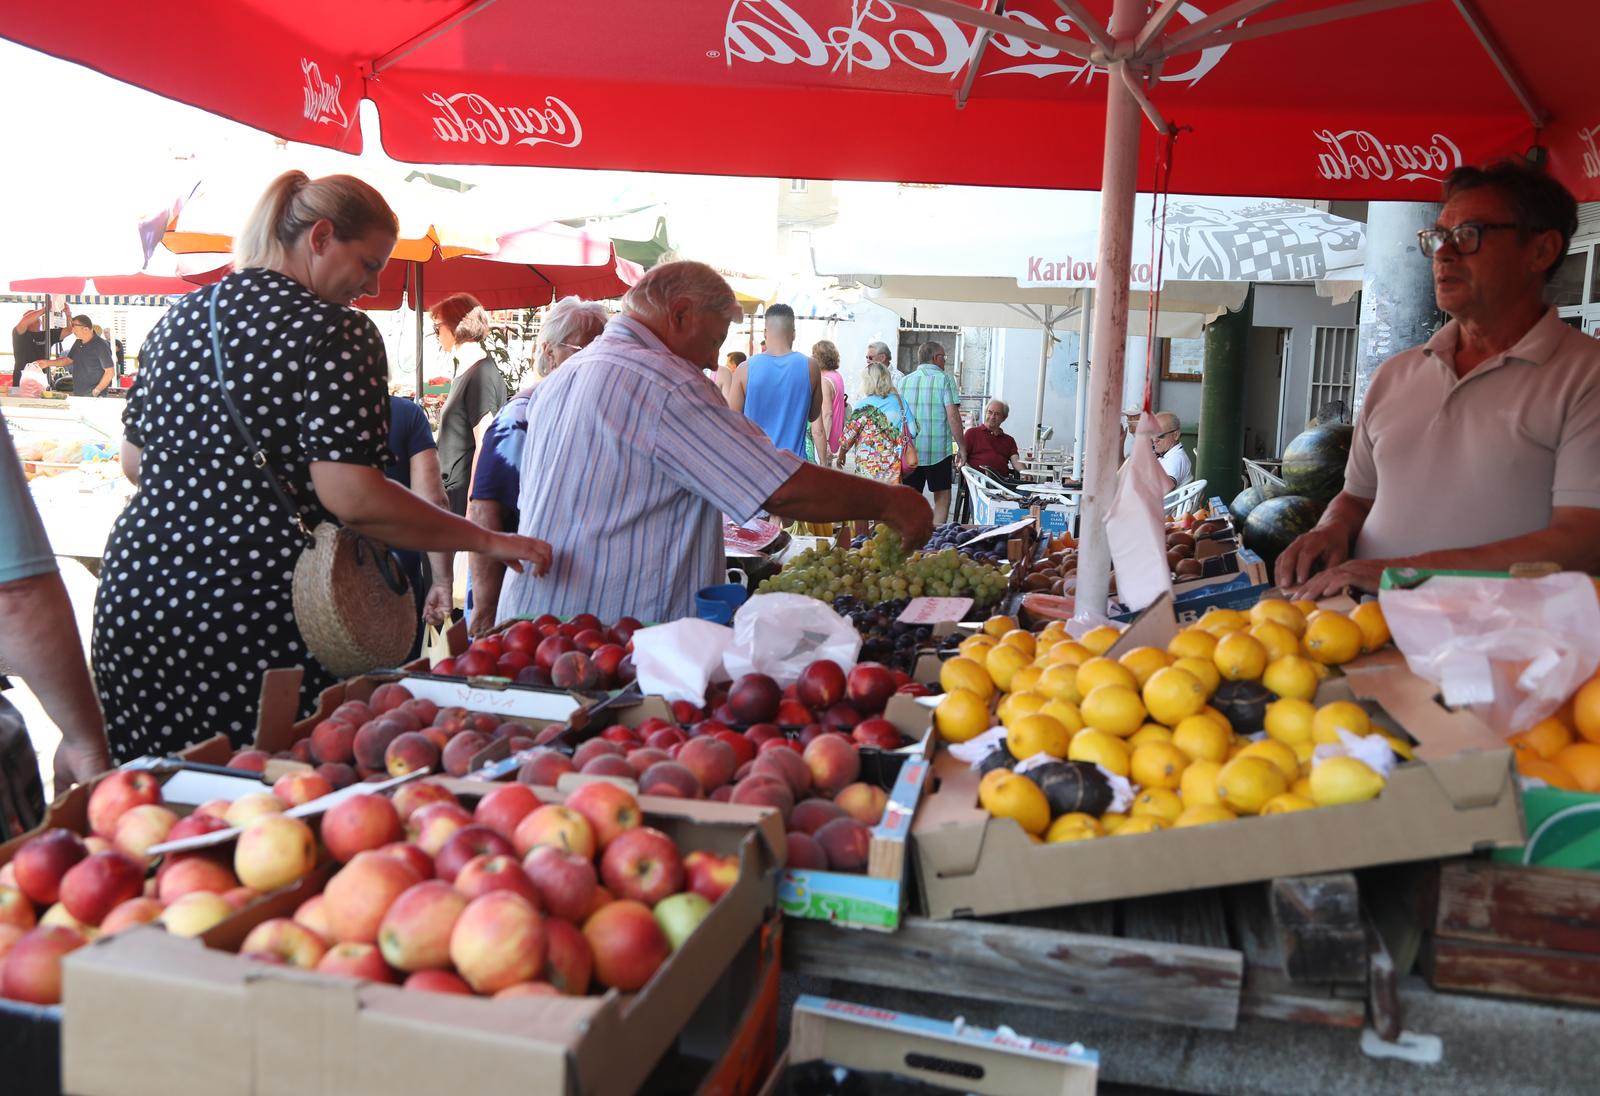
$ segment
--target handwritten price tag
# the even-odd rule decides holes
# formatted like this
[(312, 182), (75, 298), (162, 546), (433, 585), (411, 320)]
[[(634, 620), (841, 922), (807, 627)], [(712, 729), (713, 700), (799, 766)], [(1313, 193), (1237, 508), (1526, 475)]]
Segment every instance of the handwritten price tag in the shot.
[(920, 597), (911, 600), (898, 618), (898, 622), (914, 625), (930, 625), (945, 622), (959, 622), (971, 608), (974, 602), (972, 598)]

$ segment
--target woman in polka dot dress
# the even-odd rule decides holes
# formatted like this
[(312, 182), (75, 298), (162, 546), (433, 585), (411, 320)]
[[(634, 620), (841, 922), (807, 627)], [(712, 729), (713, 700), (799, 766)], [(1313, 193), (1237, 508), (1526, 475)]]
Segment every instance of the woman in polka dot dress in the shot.
[[(275, 667), (303, 666), (302, 712), (333, 679), (308, 653), (294, 620), (291, 587), (301, 542), (262, 470), (254, 467), (216, 389), (207, 287), (174, 304), (140, 351), (141, 369), (124, 414), (123, 468), (138, 490), (110, 534), (96, 601), (92, 657), (114, 761), (166, 753), (220, 732), (244, 746), (254, 735), (262, 672)], [(349, 175), (312, 180), (290, 171), (270, 185), (236, 244), (235, 271), (219, 283), (217, 317), (229, 394), (309, 527), (329, 516), (358, 532), (403, 549), (476, 551), (543, 574), (550, 561), (549, 546), (540, 541), (481, 529), (383, 478), (388, 422), (387, 366), (383, 344), (372, 321), (349, 304), (374, 292), (397, 235), (397, 221), (381, 195)]]

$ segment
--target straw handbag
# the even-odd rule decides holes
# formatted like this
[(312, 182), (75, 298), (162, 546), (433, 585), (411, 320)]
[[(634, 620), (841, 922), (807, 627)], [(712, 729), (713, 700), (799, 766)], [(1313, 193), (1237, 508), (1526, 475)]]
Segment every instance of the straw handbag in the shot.
[(288, 496), (227, 392), (216, 307), (220, 284), (212, 288), (209, 305), (214, 362), (221, 399), (240, 436), (252, 463), (263, 472), (273, 493), (288, 512), (304, 545), (293, 572), (292, 600), (295, 622), (310, 653), (330, 673), (343, 677), (398, 665), (411, 649), (420, 622), (411, 590), (398, 560), (387, 547), (327, 520), (309, 530), (295, 505)]

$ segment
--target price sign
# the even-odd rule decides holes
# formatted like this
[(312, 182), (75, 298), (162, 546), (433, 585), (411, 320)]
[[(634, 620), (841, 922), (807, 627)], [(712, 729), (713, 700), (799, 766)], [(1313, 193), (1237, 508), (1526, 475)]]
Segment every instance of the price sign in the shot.
[(898, 618), (898, 622), (913, 625), (930, 625), (945, 622), (958, 622), (965, 616), (974, 603), (972, 598), (930, 597), (919, 597), (911, 600)]

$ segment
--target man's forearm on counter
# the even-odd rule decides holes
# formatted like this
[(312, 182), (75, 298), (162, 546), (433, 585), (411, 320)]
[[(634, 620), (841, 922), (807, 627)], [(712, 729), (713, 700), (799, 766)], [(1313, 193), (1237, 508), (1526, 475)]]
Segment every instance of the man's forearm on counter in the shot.
[(869, 478), (823, 468), (819, 465), (807, 463), (802, 465), (765, 503), (768, 510), (791, 520), (822, 522), (874, 517), (887, 505), (895, 487)]
[(1317, 524), (1318, 529), (1337, 527), (1345, 531), (1352, 549), (1372, 507), (1373, 501), (1341, 491), (1328, 505)]
[(1474, 547), (1433, 551), (1390, 561), (1393, 566), (1448, 570), (1505, 570), (1517, 563), (1553, 562), (1563, 569), (1595, 574), (1600, 571), (1600, 509), (1563, 508), (1556, 511), (1548, 528)]

